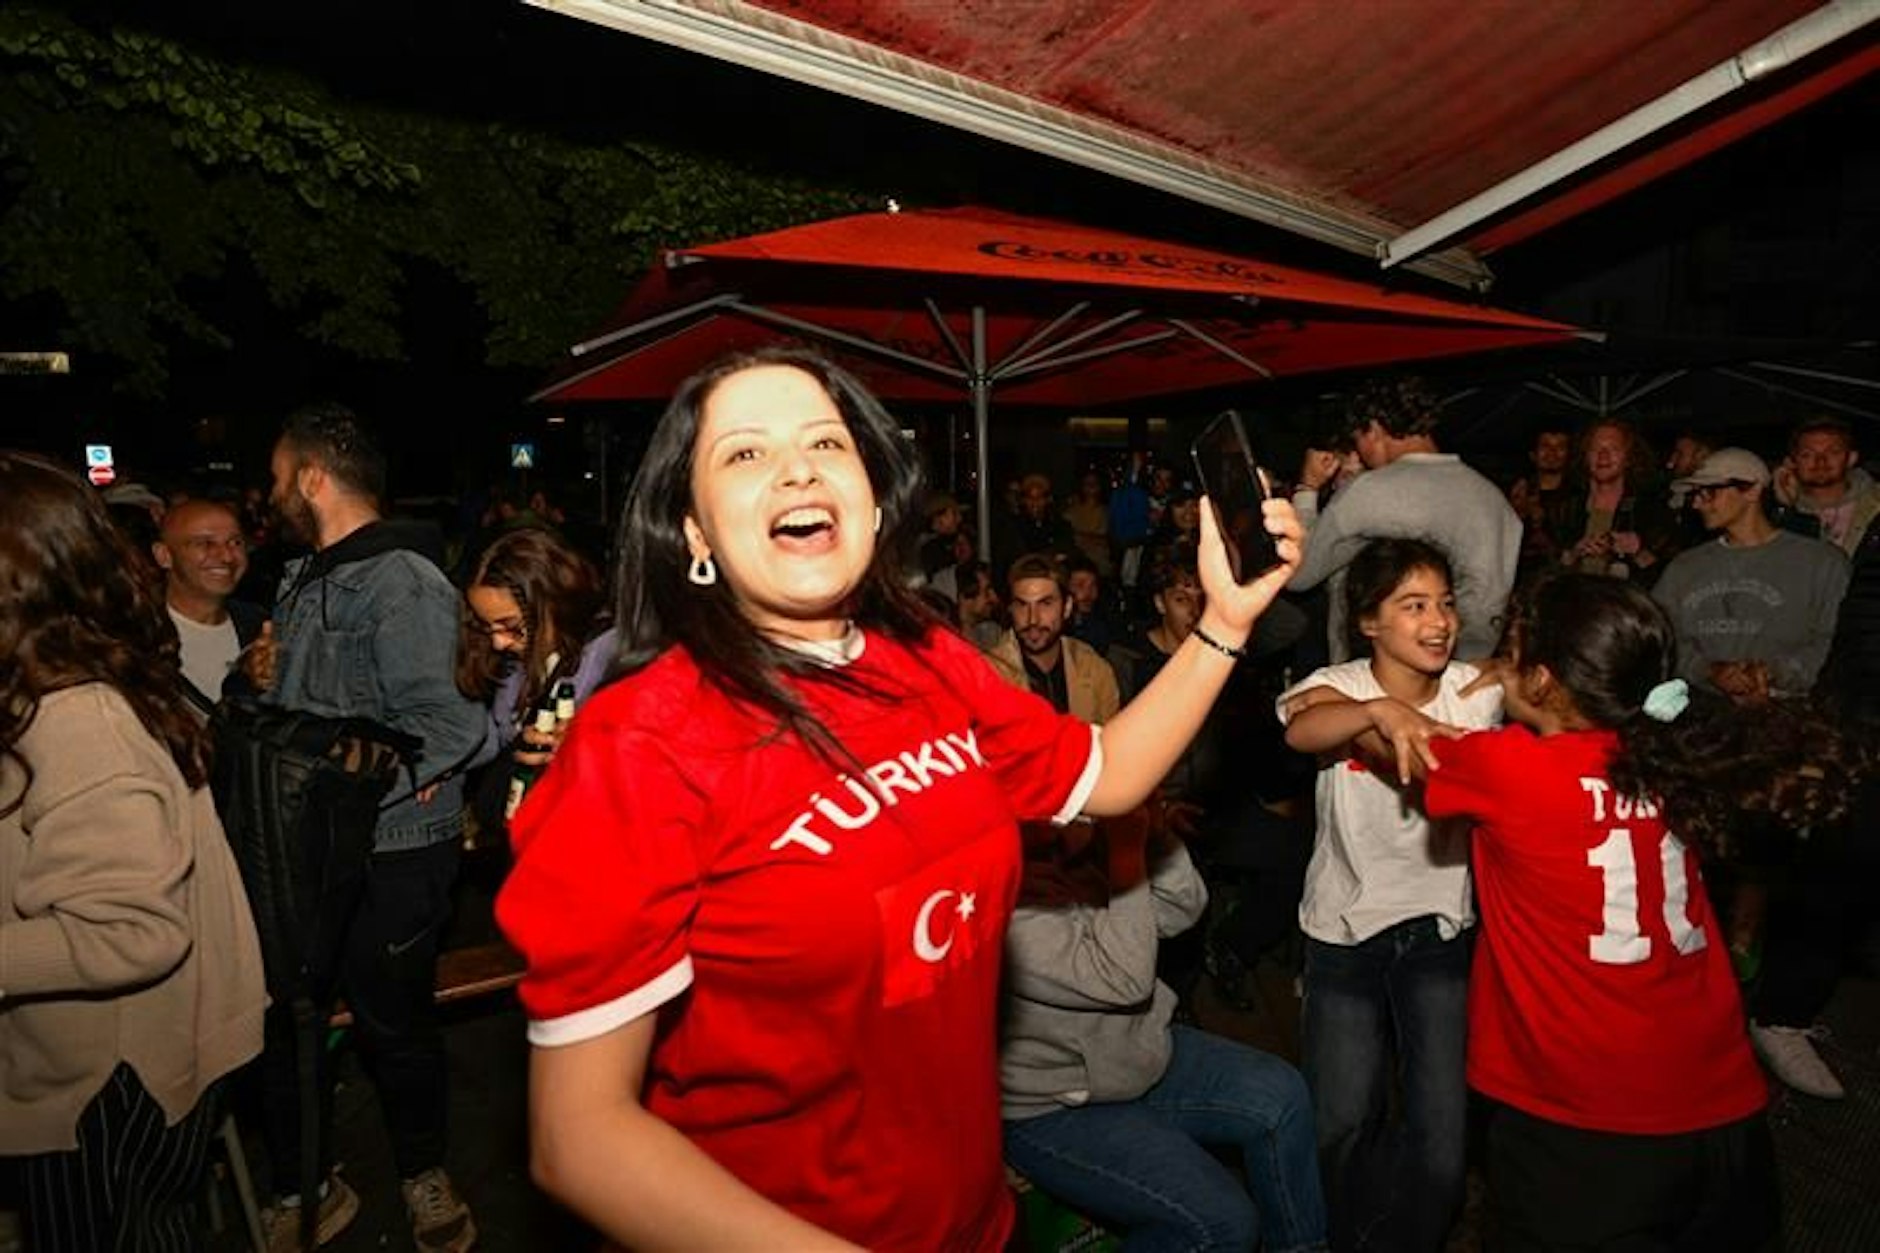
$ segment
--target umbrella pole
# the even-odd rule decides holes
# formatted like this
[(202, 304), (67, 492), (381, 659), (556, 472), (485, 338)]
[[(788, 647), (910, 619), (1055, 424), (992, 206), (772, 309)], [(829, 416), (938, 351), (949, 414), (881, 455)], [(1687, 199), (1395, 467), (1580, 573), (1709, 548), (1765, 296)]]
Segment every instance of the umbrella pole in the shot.
[(985, 310), (983, 306), (975, 306), (972, 311), (972, 359), (969, 385), (974, 411), (977, 484), (977, 518), (979, 530), (978, 542), (980, 559), (990, 564), (992, 559), (990, 459), (989, 454), (989, 401), (991, 385), (986, 359), (986, 335)]

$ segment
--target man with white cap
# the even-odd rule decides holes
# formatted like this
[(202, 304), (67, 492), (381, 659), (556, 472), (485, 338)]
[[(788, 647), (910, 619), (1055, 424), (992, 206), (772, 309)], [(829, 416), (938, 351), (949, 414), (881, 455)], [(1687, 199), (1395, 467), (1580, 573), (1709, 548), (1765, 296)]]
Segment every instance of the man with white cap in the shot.
[(1732, 696), (1804, 695), (1811, 689), (1831, 643), (1839, 605), (1847, 583), (1847, 560), (1834, 546), (1776, 528), (1763, 508), (1771, 477), (1764, 460), (1745, 449), (1730, 447), (1711, 452), (1692, 473), (1671, 483), (1674, 505), (1689, 501), (1715, 539), (1695, 546), (1673, 560), (1653, 592), (1677, 630), (1681, 667), (1687, 680), (1709, 684)]
[[(1689, 501), (1715, 539), (1691, 547), (1672, 561), (1652, 592), (1673, 622), (1683, 676), (1691, 682), (1709, 684), (1748, 708), (1775, 696), (1807, 697), (1829, 650), (1848, 577), (1848, 561), (1834, 545), (1779, 529), (1764, 510), (1772, 475), (1761, 457), (1731, 446), (1711, 452), (1691, 473), (1672, 482), (1673, 505)], [(1810, 1041), (1809, 1026), (1830, 995), (1839, 968), (1808, 920), (1815, 885), (1831, 884), (1834, 876), (1820, 849), (1797, 843), (1786, 833), (1765, 841), (1766, 832), (1746, 830), (1751, 864), (1789, 864), (1795, 900), (1772, 901), (1759, 981), (1749, 997), (1752, 1042), (1779, 1080), (1800, 1092), (1827, 1099), (1841, 1098), (1845, 1090)], [(1754, 919), (1765, 899), (1766, 875), (1747, 867), (1736, 897), (1737, 918), (1728, 941), (1744, 978), (1755, 959)]]

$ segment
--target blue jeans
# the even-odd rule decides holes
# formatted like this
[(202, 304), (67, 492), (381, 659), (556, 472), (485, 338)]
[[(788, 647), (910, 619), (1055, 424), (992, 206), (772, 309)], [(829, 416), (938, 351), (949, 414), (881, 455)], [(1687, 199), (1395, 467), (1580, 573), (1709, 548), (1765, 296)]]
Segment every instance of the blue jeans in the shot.
[[(1173, 1026), (1171, 1061), (1160, 1080), (1135, 1100), (1086, 1105), (1004, 1124), (1006, 1159), (1043, 1191), (1100, 1221), (1125, 1229), (1129, 1253), (1251, 1249), (1257, 1246), (1268, 1253), (1324, 1249), (1325, 1212), (1315, 1160), (1309, 1097), (1300, 1074), (1284, 1061), (1244, 1045), (1183, 1026)], [(1237, 1146), (1242, 1154), (1247, 1187), (1203, 1145)]]
[[(1443, 941), (1432, 916), (1403, 922), (1353, 946), (1306, 940), (1302, 1034), (1303, 1070), (1312, 1092), (1321, 1164), (1332, 1220), (1332, 1246), (1341, 1253), (1392, 1251), (1438, 1253), (1465, 1196), (1466, 1090), (1464, 1058), (1470, 944), (1468, 933)], [(1400, 1078), (1401, 1119), (1388, 1121), (1394, 1077)]]

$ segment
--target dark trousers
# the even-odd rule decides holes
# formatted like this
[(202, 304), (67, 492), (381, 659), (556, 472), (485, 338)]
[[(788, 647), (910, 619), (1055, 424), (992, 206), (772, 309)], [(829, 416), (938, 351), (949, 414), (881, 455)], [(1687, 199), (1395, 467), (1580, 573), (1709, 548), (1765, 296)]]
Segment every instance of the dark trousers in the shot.
[[(341, 969), (323, 979), (316, 1009), (323, 1024), (338, 994), (345, 997), (365, 1061), (377, 1089), (401, 1177), (408, 1179), (444, 1162), (448, 1094), (444, 1048), (433, 1002), (439, 944), (448, 916), (460, 855), (460, 844), (452, 840), (414, 851), (376, 854), (347, 930)], [(270, 1007), (263, 1065), (266, 1139), (276, 1193), (298, 1192), (301, 1165), (298, 1073), (291, 1006)], [(320, 1103), (320, 1178), (331, 1165), (332, 1075), (327, 1049), (316, 1050)]]
[(1492, 1221), (1491, 1253), (1747, 1253), (1768, 1247), (1780, 1231), (1780, 1211), (1772, 1137), (1762, 1115), (1713, 1129), (1674, 1135), (1629, 1135), (1567, 1127), (1499, 1104), (1489, 1113), (1487, 1171)]
[(79, 1117), (77, 1149), (26, 1156), (20, 1163), (29, 1246), (36, 1253), (190, 1253), (206, 1245), (200, 1212), (202, 1171), (220, 1112), (220, 1083), (214, 1084), (180, 1122), (166, 1127), (166, 1115), (129, 1066), (120, 1064)]
[(1811, 1025), (1829, 1002), (1849, 951), (1875, 916), (1875, 883), (1880, 881), (1880, 783), (1869, 783), (1857, 799), (1852, 817), (1841, 829), (1819, 830), (1795, 844), (1785, 871), (1772, 877), (1762, 973), (1750, 997), (1750, 1017), (1764, 1025), (1803, 1027)]
[[(1333, 1248), (1340, 1253), (1439, 1253), (1464, 1199), (1467, 1095), (1465, 1072), (1466, 996), (1471, 948), (1468, 932), (1445, 941), (1434, 917), (1407, 920), (1352, 946), (1306, 940), (1301, 1066), (1311, 1089)], [(1400, 1117), (1389, 1117), (1395, 1095)]]

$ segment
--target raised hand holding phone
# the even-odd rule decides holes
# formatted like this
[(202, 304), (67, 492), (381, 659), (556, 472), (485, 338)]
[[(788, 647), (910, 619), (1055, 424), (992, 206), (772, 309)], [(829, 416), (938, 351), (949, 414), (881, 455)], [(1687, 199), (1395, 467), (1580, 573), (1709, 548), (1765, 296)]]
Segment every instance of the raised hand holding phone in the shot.
[(1238, 412), (1229, 409), (1215, 417), (1191, 446), (1191, 458), (1225, 547), (1234, 581), (1246, 585), (1282, 562), (1273, 534), (1267, 528), (1262, 505), (1271, 498), (1270, 483), (1256, 461)]

